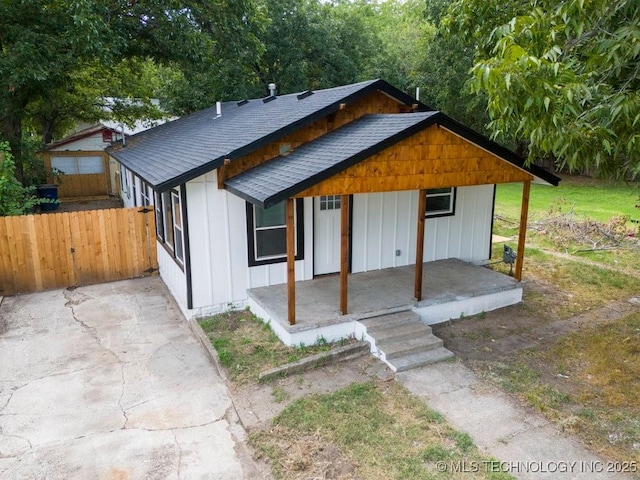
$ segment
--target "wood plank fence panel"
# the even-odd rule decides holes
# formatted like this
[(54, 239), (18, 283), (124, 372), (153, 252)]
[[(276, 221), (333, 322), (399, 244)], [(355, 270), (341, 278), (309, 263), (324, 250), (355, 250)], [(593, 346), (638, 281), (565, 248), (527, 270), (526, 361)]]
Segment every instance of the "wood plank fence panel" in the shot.
[(104, 282), (150, 275), (157, 270), (154, 211), (139, 208), (96, 210), (7, 217), (0, 217), (0, 295), (7, 295), (45, 290), (55, 288)]

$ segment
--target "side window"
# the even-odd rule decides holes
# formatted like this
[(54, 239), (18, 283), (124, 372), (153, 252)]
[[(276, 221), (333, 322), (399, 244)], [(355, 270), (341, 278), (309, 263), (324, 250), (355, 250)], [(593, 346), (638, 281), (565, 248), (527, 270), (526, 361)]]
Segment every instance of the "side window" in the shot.
[(144, 207), (151, 205), (150, 196), (150, 188), (146, 182), (142, 181), (141, 184), (141, 205)]
[(177, 191), (171, 191), (171, 201), (173, 225), (174, 250), (176, 258), (181, 262), (184, 260), (182, 226), (182, 217), (180, 197)]
[[(180, 265), (184, 265), (184, 237), (183, 233), (184, 229), (182, 210), (182, 202), (179, 190), (173, 190), (160, 194), (154, 191), (154, 207), (156, 222), (156, 227), (157, 239)], [(143, 203), (149, 200), (149, 195), (145, 196), (143, 192), (148, 192), (148, 186), (143, 183), (143, 189), (141, 193), (141, 198)]]
[(164, 192), (162, 196), (163, 216), (164, 232), (163, 238), (165, 243), (169, 248), (172, 252), (174, 250), (173, 223), (172, 207), (171, 198), (171, 192)]
[(157, 237), (164, 243), (164, 226), (163, 217), (162, 200), (162, 196), (159, 192), (154, 192), (154, 206), (156, 222), (156, 229)]
[(455, 208), (456, 188), (427, 189), (427, 194), (426, 213), (425, 217), (432, 217), (451, 216), (455, 215)]
[[(286, 247), (286, 230), (285, 201), (266, 209), (247, 203), (247, 217), (249, 256), (249, 265), (253, 266), (286, 261), (287, 252)], [(303, 206), (302, 199), (297, 199), (295, 205), (295, 216), (294, 220), (296, 239), (296, 259), (303, 259)]]

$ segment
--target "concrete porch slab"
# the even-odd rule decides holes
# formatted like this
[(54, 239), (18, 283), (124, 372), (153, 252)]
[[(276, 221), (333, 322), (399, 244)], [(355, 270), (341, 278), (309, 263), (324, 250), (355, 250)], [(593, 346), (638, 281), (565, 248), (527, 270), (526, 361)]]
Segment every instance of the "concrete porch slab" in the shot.
[(520, 302), (522, 298), (522, 285), (512, 278), (489, 269), (456, 259), (449, 259), (425, 263), (423, 267), (423, 299), (419, 302), (413, 297), (414, 279), (414, 265), (353, 274), (349, 275), (348, 286), (348, 315), (341, 315), (339, 311), (339, 279), (337, 275), (324, 276), (308, 281), (296, 282), (296, 325), (289, 325), (287, 319), (287, 284), (256, 288), (248, 291), (248, 305), (254, 313), (269, 323), (282, 341), (289, 345), (315, 343), (319, 336), (331, 342), (348, 336), (363, 338), (367, 330), (358, 320), (405, 310), (414, 310), (426, 324), (432, 324), (499, 308)]

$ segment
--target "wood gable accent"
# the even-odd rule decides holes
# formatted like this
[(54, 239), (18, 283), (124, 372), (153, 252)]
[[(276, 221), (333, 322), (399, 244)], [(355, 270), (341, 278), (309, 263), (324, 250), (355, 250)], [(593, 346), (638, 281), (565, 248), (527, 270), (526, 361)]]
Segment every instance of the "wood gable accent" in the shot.
[(254, 167), (279, 155), (285, 151), (289, 153), (299, 146), (315, 139), (333, 130), (341, 127), (367, 114), (381, 114), (390, 113), (399, 114), (406, 106), (384, 94), (379, 91), (375, 91), (336, 112), (316, 121), (311, 124), (283, 137), (277, 141), (264, 146), (247, 155), (235, 160), (224, 166), (224, 179), (228, 179), (250, 168)]
[(297, 194), (296, 197), (302, 197), (410, 190), (516, 182), (533, 180), (533, 175), (496, 156), (441, 127), (434, 125), (422, 131)]

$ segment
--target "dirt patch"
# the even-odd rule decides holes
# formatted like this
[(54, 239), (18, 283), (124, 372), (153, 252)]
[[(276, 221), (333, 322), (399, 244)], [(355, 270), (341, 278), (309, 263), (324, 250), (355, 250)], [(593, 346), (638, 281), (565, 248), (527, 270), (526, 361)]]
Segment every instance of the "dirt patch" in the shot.
[(556, 340), (578, 329), (614, 320), (634, 311), (640, 310), (640, 306), (627, 300), (611, 303), (601, 308), (588, 311), (580, 315), (566, 319), (555, 320), (552, 312), (546, 314), (542, 311), (536, 311), (531, 304), (538, 297), (545, 297), (545, 303), (553, 303), (561, 301), (562, 293), (541, 282), (531, 281), (524, 286), (525, 298), (524, 303), (463, 319), (443, 323), (433, 326), (433, 333), (442, 339), (446, 348), (454, 352), (463, 362), (478, 361), (484, 362), (501, 361), (515, 352), (530, 349), (543, 349), (555, 344)]

